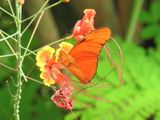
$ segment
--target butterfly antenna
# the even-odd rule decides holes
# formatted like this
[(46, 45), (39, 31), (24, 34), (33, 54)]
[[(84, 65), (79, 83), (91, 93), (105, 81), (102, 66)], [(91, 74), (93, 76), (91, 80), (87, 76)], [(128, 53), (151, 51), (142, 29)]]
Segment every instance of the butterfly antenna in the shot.
[(122, 64), (124, 64), (124, 60), (123, 53), (121, 48), (117, 42), (116, 40), (111, 37), (111, 40), (113, 40), (117, 47), (119, 51), (120, 57), (122, 61)]
[(113, 60), (110, 54), (105, 46), (104, 45), (104, 49), (108, 57), (112, 63), (113, 67), (115, 67), (118, 74), (118, 78), (119, 78), (121, 84), (125, 82), (122, 80), (122, 70), (119, 65), (115, 62)]

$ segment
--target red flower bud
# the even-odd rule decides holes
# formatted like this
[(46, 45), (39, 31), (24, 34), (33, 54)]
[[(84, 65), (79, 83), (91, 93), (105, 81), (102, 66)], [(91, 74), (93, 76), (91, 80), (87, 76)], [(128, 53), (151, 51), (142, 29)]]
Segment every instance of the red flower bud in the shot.
[(70, 2), (70, 0), (62, 0), (62, 2), (66, 3)]
[(78, 41), (90, 32), (94, 30), (95, 30), (94, 25), (94, 18), (96, 13), (94, 9), (85, 9), (84, 12), (85, 15), (84, 16), (81, 20), (78, 20), (74, 27), (72, 37), (76, 39)]
[(25, 3), (25, 0), (18, 0), (18, 2), (21, 6), (22, 5)]

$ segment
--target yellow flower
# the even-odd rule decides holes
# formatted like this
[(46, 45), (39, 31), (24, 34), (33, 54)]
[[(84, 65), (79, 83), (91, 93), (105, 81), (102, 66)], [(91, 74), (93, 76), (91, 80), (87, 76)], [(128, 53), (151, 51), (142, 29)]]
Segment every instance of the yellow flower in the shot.
[(40, 74), (40, 78), (44, 80), (43, 81), (46, 86), (51, 86), (49, 85), (55, 84), (55, 80), (53, 80), (49, 73), (45, 72), (43, 72)]
[(54, 48), (53, 48), (49, 46), (47, 46), (43, 47), (39, 52), (38, 50), (36, 58), (37, 62), (36, 65), (42, 69), (41, 67), (44, 67), (46, 63), (50, 60), (55, 52)]
[(73, 45), (67, 42), (63, 42), (59, 44), (61, 51), (65, 51), (67, 53), (70, 51), (73, 46)]
[(56, 61), (58, 61), (59, 55), (60, 50), (61, 51), (65, 51), (63, 52), (70, 53), (68, 52), (72, 49), (73, 45), (67, 42), (61, 42), (59, 45), (60, 49), (59, 47), (56, 51), (56, 55), (55, 53), (56, 57)]
[(40, 78), (44, 80), (43, 81), (46, 86), (50, 86), (50, 85), (55, 83), (55, 80), (52, 79), (51, 74), (51, 70), (49, 69), (50, 65), (49, 67), (48, 63), (49, 65), (52, 60), (52, 58), (55, 52), (54, 48), (53, 48), (49, 46), (46, 46), (44, 47), (40, 50), (37, 52), (36, 61), (37, 61), (36, 65), (40, 68), (41, 74), (40, 73)]
[(36, 65), (40, 68), (41, 74), (40, 73), (40, 78), (43, 79), (44, 84), (47, 86), (49, 86), (56, 83), (61, 85), (62, 83), (62, 85), (69, 84), (69, 82), (65, 82), (69, 79), (67, 77), (60, 72), (60, 69), (64, 68), (63, 67), (59, 61), (58, 63), (59, 53), (61, 51), (63, 51), (67, 53), (71, 50), (72, 46), (72, 44), (66, 42), (62, 42), (59, 46), (60, 46), (60, 48), (56, 50), (56, 51), (55, 53), (55, 49), (49, 46), (46, 46), (42, 48), (42, 49), (37, 52), (36, 61), (37, 61)]

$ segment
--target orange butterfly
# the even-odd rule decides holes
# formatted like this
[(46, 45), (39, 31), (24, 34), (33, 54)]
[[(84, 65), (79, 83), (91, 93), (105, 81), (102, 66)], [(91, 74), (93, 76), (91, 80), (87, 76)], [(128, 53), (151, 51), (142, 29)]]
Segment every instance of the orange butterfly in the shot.
[(111, 36), (111, 32), (109, 28), (105, 27), (104, 28), (100, 28), (93, 31), (84, 37), (78, 42), (77, 42), (69, 52), (68, 54), (64, 51), (60, 51), (60, 53), (59, 55), (61, 63), (73, 74), (79, 79), (81, 83), (86, 84), (93, 78), (96, 73), (98, 62), (98, 57), (102, 48), (106, 42)]

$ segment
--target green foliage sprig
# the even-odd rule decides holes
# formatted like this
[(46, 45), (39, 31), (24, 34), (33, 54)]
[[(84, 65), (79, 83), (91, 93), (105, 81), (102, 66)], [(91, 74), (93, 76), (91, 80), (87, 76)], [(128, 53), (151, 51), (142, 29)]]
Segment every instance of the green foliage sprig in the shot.
[(160, 45), (160, 23), (159, 25), (160, 21), (160, 3), (156, 2), (154, 2), (149, 6), (149, 10), (143, 10), (141, 13), (140, 20), (144, 26), (141, 33), (141, 38), (144, 40), (155, 39), (156, 44), (159, 45)]

